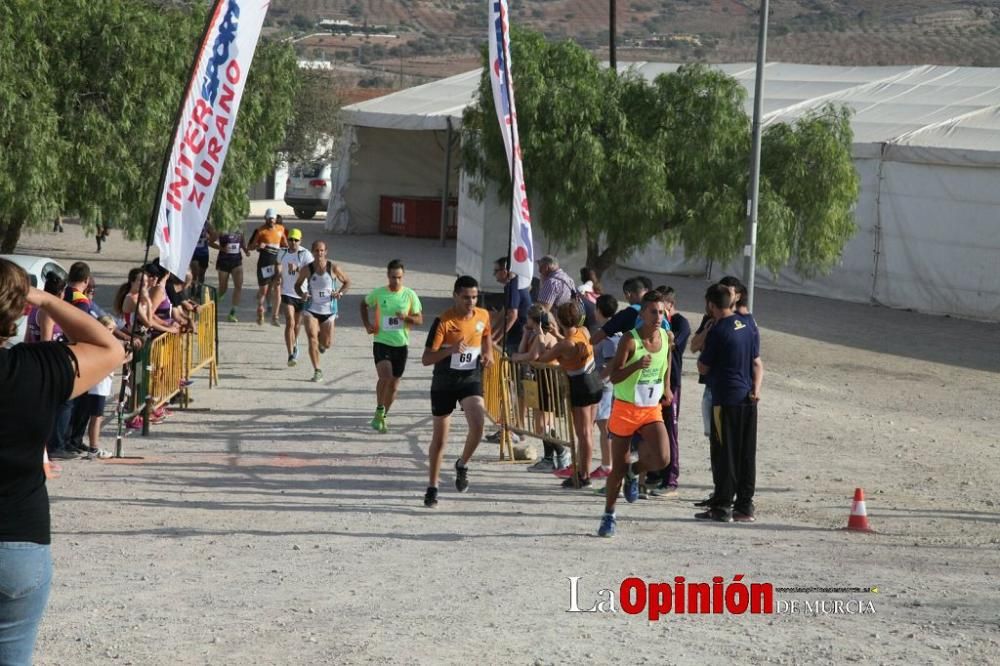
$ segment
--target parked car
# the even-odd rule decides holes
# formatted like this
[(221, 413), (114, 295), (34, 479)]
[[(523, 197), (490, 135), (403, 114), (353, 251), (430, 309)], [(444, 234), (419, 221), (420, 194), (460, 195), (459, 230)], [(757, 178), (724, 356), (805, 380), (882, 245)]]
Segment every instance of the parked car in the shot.
[(284, 202), (293, 208), (296, 217), (300, 219), (312, 219), (318, 211), (327, 211), (332, 190), (332, 165), (318, 162), (309, 164), (296, 164), (290, 165), (284, 198)]
[[(45, 281), (49, 273), (55, 272), (65, 279), (68, 275), (66, 270), (56, 261), (47, 257), (17, 254), (0, 255), (0, 258), (6, 259), (22, 267), (28, 274), (31, 285), (40, 289), (44, 287)], [(27, 317), (22, 317), (18, 323), (17, 335), (11, 338), (6, 342), (6, 346), (12, 346), (23, 341), (26, 329)]]

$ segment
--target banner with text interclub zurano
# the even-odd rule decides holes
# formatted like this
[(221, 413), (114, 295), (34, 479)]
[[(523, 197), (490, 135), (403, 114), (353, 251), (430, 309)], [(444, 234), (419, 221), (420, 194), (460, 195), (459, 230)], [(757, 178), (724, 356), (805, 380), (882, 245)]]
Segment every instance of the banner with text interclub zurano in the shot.
[(510, 253), (511, 271), (517, 275), (519, 288), (529, 288), (532, 279), (534, 266), (530, 208), (524, 179), (511, 68), (508, 10), (507, 0), (490, 0), (489, 43), (489, 58), (492, 89), (495, 106), (504, 140), (514, 195), (512, 203), (513, 213)]
[(184, 278), (208, 214), (221, 174), (250, 66), (270, 0), (218, 0), (213, 8), (207, 31), (201, 43), (178, 123), (158, 207), (154, 241), (159, 250), (161, 265), (178, 277)]

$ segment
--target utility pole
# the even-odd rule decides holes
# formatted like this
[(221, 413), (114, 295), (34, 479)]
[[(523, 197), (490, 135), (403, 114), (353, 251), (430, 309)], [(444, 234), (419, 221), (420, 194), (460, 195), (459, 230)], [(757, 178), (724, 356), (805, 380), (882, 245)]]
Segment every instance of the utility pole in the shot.
[(744, 283), (747, 288), (748, 306), (752, 312), (754, 305), (756, 253), (761, 147), (761, 127), (762, 105), (764, 93), (764, 69), (766, 65), (766, 46), (769, 6), (769, 0), (762, 0), (761, 5), (755, 82), (750, 185), (747, 213), (746, 242), (744, 249)]
[(609, 55), (610, 67), (613, 72), (617, 73), (616, 44), (616, 0), (609, 0)]

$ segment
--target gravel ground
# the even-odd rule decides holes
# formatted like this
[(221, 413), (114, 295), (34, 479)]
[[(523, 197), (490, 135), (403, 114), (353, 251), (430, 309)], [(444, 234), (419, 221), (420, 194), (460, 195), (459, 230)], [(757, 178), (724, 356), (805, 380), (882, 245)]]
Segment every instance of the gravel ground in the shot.
[[(658, 663), (777, 662), (988, 663), (1000, 653), (1000, 509), (997, 505), (1000, 344), (997, 326), (772, 292), (759, 292), (756, 306), (766, 370), (760, 413), (756, 525), (697, 524), (691, 502), (708, 494), (710, 477), (693, 356), (685, 360), (681, 434), (681, 498), (619, 505), (619, 536), (609, 540), (595, 538), (603, 500), (589, 493), (562, 491), (556, 479), (497, 461), (497, 445), (483, 444), (472, 464), (470, 493), (457, 495), (448, 471), (465, 435), (462, 421), (453, 430), (437, 511), (422, 508), (430, 427), (428, 370), (411, 360), (386, 436), (369, 430), (375, 384), (369, 342), (356, 311), (362, 294), (383, 282), (386, 260), (401, 256), (430, 316), (448, 307), (455, 252), (432, 241), (369, 237), (331, 237), (331, 254), (353, 279), (332, 349), (322, 359), (326, 380), (312, 385), (308, 363), (287, 369), (280, 330), (251, 323), (221, 324), (221, 386), (209, 391), (204, 377), (194, 386), (192, 410), (176, 412), (147, 438), (128, 436), (125, 451), (141, 460), (63, 463), (61, 477), (50, 483), (56, 575), (36, 654), (38, 664), (609, 663), (623, 658)], [(782, 612), (771, 615), (665, 615), (654, 622), (628, 613), (570, 613), (570, 577), (578, 577), (578, 607), (587, 610), (630, 575), (652, 582), (731, 580), (737, 575), (779, 587), (878, 587), (878, 593), (777, 592), (778, 604), (842, 600), (863, 613)], [(74, 224), (63, 233), (26, 236), (18, 251), (92, 263), (99, 281), (98, 301), (105, 305), (143, 251), (115, 235), (99, 256)], [(844, 532), (854, 488), (863, 486), (875, 535)], [(704, 281), (663, 278), (678, 288), (681, 309), (696, 324)], [(300, 224), (308, 241), (323, 234), (319, 221)], [(240, 318), (252, 323), (252, 293), (246, 294)], [(417, 359), (426, 334), (416, 331), (410, 358)], [(615, 291), (626, 275), (607, 280)]]

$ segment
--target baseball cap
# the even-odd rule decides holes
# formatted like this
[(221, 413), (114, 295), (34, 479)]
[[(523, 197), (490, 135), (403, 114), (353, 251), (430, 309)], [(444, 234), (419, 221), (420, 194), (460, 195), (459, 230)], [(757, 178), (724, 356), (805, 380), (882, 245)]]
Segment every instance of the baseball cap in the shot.
[(267, 208), (265, 212), (264, 217), (266, 219), (275, 219), (277, 214), (275, 209), (273, 208)]
[(288, 239), (302, 240), (302, 233), (300, 229), (295, 228), (288, 231)]

